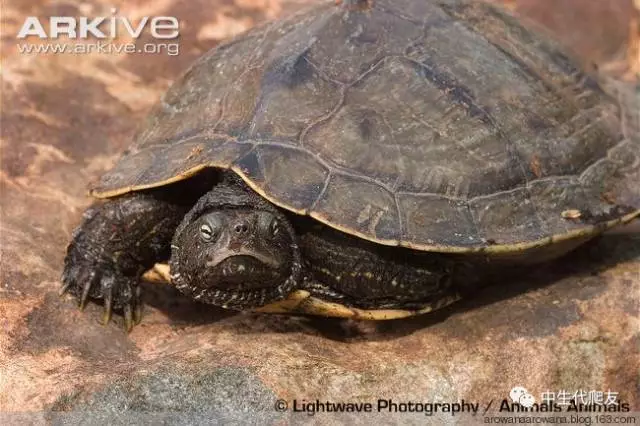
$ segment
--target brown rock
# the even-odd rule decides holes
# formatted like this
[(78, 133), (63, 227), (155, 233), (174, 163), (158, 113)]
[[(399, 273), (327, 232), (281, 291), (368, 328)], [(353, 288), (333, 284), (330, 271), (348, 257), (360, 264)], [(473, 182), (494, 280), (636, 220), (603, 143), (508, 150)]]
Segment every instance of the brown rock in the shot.
[[(233, 314), (185, 300), (172, 289), (148, 285), (145, 319), (129, 336), (123, 332), (120, 318), (106, 327), (99, 325), (100, 308), (92, 304), (85, 313), (78, 312), (72, 300), (56, 297), (66, 243), (90, 201), (85, 195), (86, 184), (111, 166), (157, 98), (187, 65), (223, 37), (299, 6), (289, 2), (200, 0), (188, 1), (119, 2), (120, 16), (171, 15), (183, 20), (179, 55), (95, 54), (79, 55), (20, 55), (13, 36), (26, 15), (38, 16), (110, 13), (107, 2), (95, 1), (55, 8), (41, 0), (2, 5), (7, 34), (3, 36), (2, 95), (2, 258), (0, 288), (0, 409), (0, 423), (44, 420), (82, 421), (80, 410), (92, 409), (92, 422), (120, 417), (127, 421), (174, 420), (172, 410), (207, 412), (193, 422), (251, 417), (255, 423), (310, 420), (367, 423), (371, 418), (279, 413), (273, 409), (276, 399), (345, 402), (373, 402), (386, 397), (398, 402), (480, 402), (480, 411), (493, 399), (491, 414), (514, 385), (524, 386), (537, 398), (542, 391), (610, 390), (619, 392), (619, 398), (640, 411), (637, 380), (640, 292), (640, 226), (603, 237), (561, 261), (539, 268), (533, 275), (481, 293), (478, 297), (431, 315), (382, 323), (356, 323), (329, 319)], [(628, 1), (511, 1), (517, 11), (552, 28), (586, 60), (616, 61), (627, 39)], [(424, 422), (424, 414), (391, 416), (384, 413), (381, 421)]]

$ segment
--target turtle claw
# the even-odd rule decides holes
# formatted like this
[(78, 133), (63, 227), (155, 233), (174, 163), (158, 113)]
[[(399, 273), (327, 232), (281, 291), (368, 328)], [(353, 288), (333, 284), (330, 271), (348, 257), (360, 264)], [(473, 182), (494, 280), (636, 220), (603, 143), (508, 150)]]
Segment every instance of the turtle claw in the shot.
[(139, 310), (141, 291), (138, 285), (138, 274), (128, 275), (120, 271), (117, 265), (105, 263), (104, 260), (96, 260), (89, 256), (79, 254), (74, 252), (78, 247), (71, 247), (72, 252), (68, 256), (62, 278), (63, 284), (59, 292), (60, 294), (71, 293), (77, 298), (79, 310), (84, 310), (92, 299), (102, 299), (104, 306), (101, 321), (103, 325), (109, 324), (113, 316), (113, 312), (122, 310), (125, 318), (125, 328), (130, 332), (134, 324), (138, 322), (141, 315)]
[(69, 289), (71, 286), (71, 282), (64, 282), (62, 286), (60, 288), (58, 292), (58, 296), (61, 297), (65, 295), (69, 290)]
[(141, 291), (142, 293), (141, 287), (137, 286), (133, 288), (129, 287), (131, 291), (127, 293), (131, 295), (128, 301), (124, 303), (123, 308), (124, 322), (124, 326), (127, 333), (131, 332), (134, 326), (141, 322), (142, 312)]
[(111, 320), (112, 316), (112, 311), (111, 307), (105, 307), (105, 308), (102, 320), (102, 325), (108, 325)]
[(128, 333), (132, 331), (134, 324), (133, 315), (133, 311), (131, 305), (132, 304), (128, 304), (124, 306), (124, 324), (126, 332)]
[(104, 297), (104, 304), (103, 325), (107, 325), (110, 321), (112, 316), (113, 298), (113, 294), (111, 290), (111, 288), (109, 288), (105, 294)]
[(136, 299), (135, 308), (133, 312), (133, 316), (134, 324), (136, 325), (140, 323), (142, 319), (142, 309), (141, 292), (141, 288), (137, 287), (135, 291), (136, 296), (135, 301)]
[(82, 312), (85, 309), (87, 304), (94, 280), (94, 275), (92, 272), (90, 279), (84, 284), (79, 302), (79, 308)]

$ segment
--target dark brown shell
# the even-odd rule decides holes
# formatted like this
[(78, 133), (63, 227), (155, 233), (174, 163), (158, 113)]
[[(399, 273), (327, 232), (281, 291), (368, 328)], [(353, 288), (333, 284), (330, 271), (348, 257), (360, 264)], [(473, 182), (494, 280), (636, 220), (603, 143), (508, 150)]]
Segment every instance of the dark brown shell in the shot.
[(301, 214), (307, 214), (342, 231), (384, 244), (448, 252), (485, 251), (511, 251), (590, 234), (640, 214), (640, 140), (623, 138), (618, 106), (551, 41), (526, 29), (512, 17), (490, 5), (466, 1), (373, 0), (354, 7), (354, 2), (326, 3), (304, 13), (257, 28), (205, 54), (175, 83), (149, 118), (133, 146), (92, 190), (97, 197), (107, 197), (183, 179), (208, 166), (235, 170), (254, 189), (279, 206)]

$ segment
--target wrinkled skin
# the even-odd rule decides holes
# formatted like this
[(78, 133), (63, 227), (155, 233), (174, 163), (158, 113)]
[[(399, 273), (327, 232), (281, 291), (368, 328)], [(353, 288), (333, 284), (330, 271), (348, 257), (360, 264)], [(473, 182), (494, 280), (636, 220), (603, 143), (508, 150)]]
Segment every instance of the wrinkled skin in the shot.
[[(207, 193), (194, 205), (201, 190), (198, 180), (191, 180), (188, 185), (174, 185), (161, 191), (153, 191), (130, 194), (90, 208), (85, 214), (85, 221), (76, 231), (68, 248), (63, 276), (63, 292), (69, 291), (78, 297), (80, 307), (84, 308), (89, 298), (103, 299), (105, 308), (105, 323), (109, 321), (113, 310), (123, 310), (126, 328), (130, 330), (134, 322), (139, 321), (141, 304), (139, 281), (142, 274), (156, 262), (169, 259), (173, 250), (172, 262), (176, 286), (197, 299), (224, 306), (232, 299), (243, 300), (242, 305), (230, 304), (239, 308), (262, 305), (265, 300), (282, 298), (286, 291), (300, 275), (299, 262), (294, 266), (294, 259), (299, 259), (298, 251), (291, 228), (283, 222), (287, 220), (267, 203), (228, 182), (222, 183)], [(291, 273), (295, 277), (286, 281)]]
[(140, 290), (138, 282), (143, 272), (154, 264), (157, 259), (166, 258), (169, 252), (166, 242), (172, 237), (173, 232), (188, 208), (177, 203), (168, 202), (157, 194), (134, 194), (130, 196), (123, 196), (116, 201), (94, 206), (85, 212), (83, 224), (74, 233), (73, 239), (67, 249), (62, 280), (63, 286), (61, 293), (68, 291), (78, 297), (80, 309), (84, 308), (89, 298), (103, 299), (105, 308), (104, 323), (108, 322), (111, 316), (112, 309), (122, 309), (125, 317), (126, 327), (130, 329), (133, 322), (140, 320)]
[(177, 229), (171, 245), (171, 258), (172, 282), (182, 291), (197, 300), (230, 308), (243, 309), (260, 306), (266, 303), (286, 297), (294, 286), (299, 286), (301, 281), (300, 253), (295, 232), (286, 217), (274, 207), (250, 191), (236, 178), (229, 175), (227, 180), (204, 195), (187, 215)]
[[(89, 209), (68, 248), (63, 277), (63, 291), (69, 291), (78, 297), (82, 308), (90, 298), (104, 301), (106, 323), (114, 310), (122, 310), (128, 331), (140, 317), (141, 297), (139, 283), (142, 273), (155, 263), (169, 259), (173, 284), (184, 293), (200, 301), (238, 310), (253, 308), (286, 298), (294, 289), (304, 289), (319, 298), (361, 308), (409, 308), (440, 305), (442, 298), (460, 289), (452, 287), (455, 260), (440, 254), (426, 254), (412, 250), (383, 247), (329, 229), (303, 217), (286, 214), (251, 191), (236, 177), (228, 175), (202, 196), (198, 191), (211, 184), (205, 176), (158, 190), (134, 193), (113, 199)], [(458, 280), (468, 283), (470, 279), (459, 273)]]
[(175, 250), (186, 251), (195, 255), (184, 260), (184, 267), (194, 271), (196, 266), (202, 266), (203, 275), (194, 275), (198, 281), (204, 283), (203, 287), (214, 282), (216, 288), (227, 289), (237, 288), (250, 290), (274, 286), (284, 278), (290, 262), (290, 254), (288, 248), (291, 242), (290, 236), (279, 231), (278, 219), (272, 213), (258, 210), (238, 209), (239, 210), (215, 211), (205, 214), (194, 222), (190, 223), (176, 239), (179, 244), (175, 246)]

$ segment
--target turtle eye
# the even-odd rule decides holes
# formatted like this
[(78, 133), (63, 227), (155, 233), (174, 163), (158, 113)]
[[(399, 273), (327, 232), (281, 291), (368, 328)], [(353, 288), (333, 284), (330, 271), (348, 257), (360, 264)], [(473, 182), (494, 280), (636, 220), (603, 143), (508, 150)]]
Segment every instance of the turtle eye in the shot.
[(274, 218), (271, 222), (269, 229), (270, 234), (274, 237), (278, 235), (280, 232), (280, 224), (278, 220), (279, 219)]
[(270, 237), (274, 237), (279, 236), (282, 230), (280, 222), (276, 216), (269, 212), (261, 212), (261, 213), (258, 219), (259, 227), (262, 231), (264, 236)]
[(219, 236), (224, 223), (221, 218), (219, 214), (209, 214), (200, 219), (199, 233), (200, 239), (205, 242), (215, 241)]
[(202, 224), (200, 227), (200, 237), (205, 241), (209, 241), (213, 238), (214, 234), (213, 230), (210, 225), (206, 224)]

